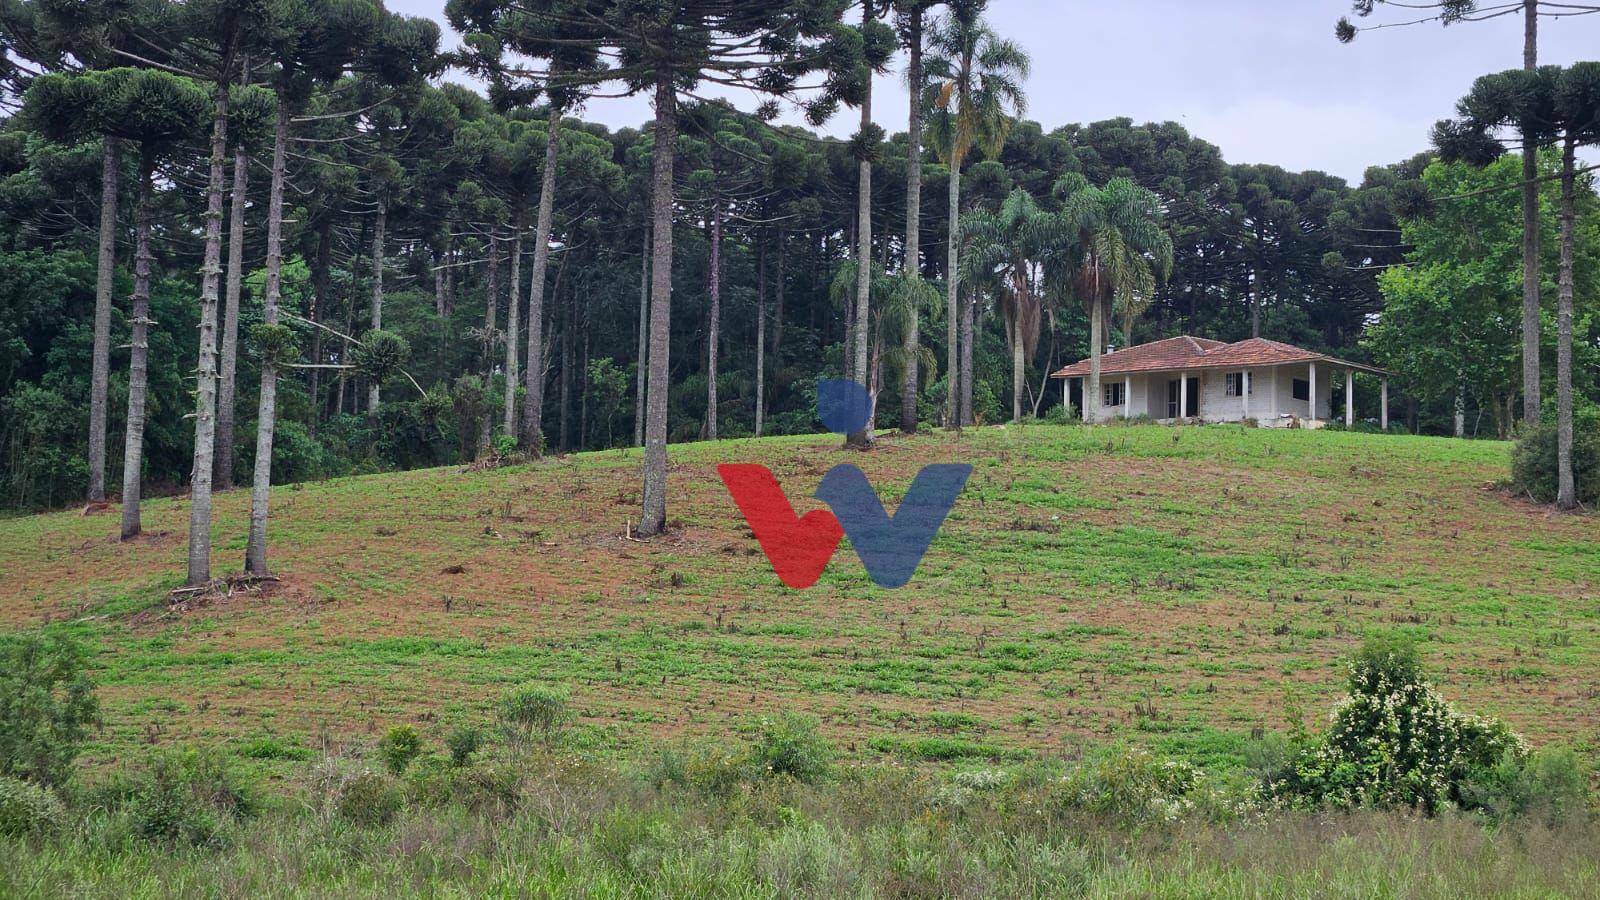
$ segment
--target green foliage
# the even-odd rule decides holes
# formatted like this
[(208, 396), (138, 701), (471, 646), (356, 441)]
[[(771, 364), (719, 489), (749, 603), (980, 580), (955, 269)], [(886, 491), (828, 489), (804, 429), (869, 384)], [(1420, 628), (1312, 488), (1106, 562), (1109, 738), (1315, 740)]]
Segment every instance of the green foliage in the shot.
[(554, 744), (562, 728), (571, 718), (567, 693), (540, 684), (527, 684), (508, 691), (497, 703), (497, 713), (502, 728), (509, 739), (520, 746), (526, 747), (536, 739), (547, 746)]
[(1528, 752), (1525, 743), (1501, 721), (1458, 713), (1424, 678), (1419, 651), (1407, 640), (1374, 638), (1349, 663), (1348, 696), (1335, 707), (1330, 728), (1324, 735), (1301, 737), (1286, 770), (1268, 783), (1271, 794), (1291, 802), (1340, 806), (1416, 807), (1431, 813), (1449, 805), (1469, 805), (1464, 786), (1486, 769), (1509, 761), (1520, 763)]
[(295, 332), (287, 326), (279, 324), (256, 323), (250, 327), (249, 336), (250, 343), (263, 366), (280, 367), (295, 360), (299, 356)]
[(404, 806), (404, 795), (398, 784), (392, 779), (379, 773), (363, 770), (343, 776), (337, 783), (333, 798), (333, 808), (337, 818), (359, 826), (372, 827), (384, 825), (392, 821)]
[(422, 751), (421, 737), (416, 728), (408, 723), (392, 727), (380, 741), (377, 748), (380, 757), (391, 774), (398, 776), (403, 774), (410, 765)]
[(62, 824), (66, 817), (66, 809), (54, 792), (46, 786), (0, 775), (0, 836), (13, 837), (47, 833)]
[(26, 634), (0, 637), (0, 776), (22, 779), (49, 785), (60, 785), (70, 777), (72, 765), (98, 716), (98, 702), (85, 669), (87, 660), (82, 648), (66, 637)]
[(361, 344), (352, 350), (352, 361), (358, 374), (381, 383), (401, 371), (410, 358), (410, 347), (406, 339), (390, 331), (370, 330), (362, 335)]
[(1179, 819), (1193, 808), (1201, 774), (1196, 768), (1181, 760), (1163, 759), (1141, 748), (1107, 748), (1074, 768), (1059, 783), (1051, 794), (1053, 802), (1067, 809), (1080, 809), (1131, 821)]
[(803, 782), (814, 782), (826, 778), (831, 770), (835, 751), (829, 742), (817, 732), (818, 724), (815, 719), (794, 714), (783, 714), (775, 717), (763, 717), (757, 727), (756, 738), (752, 752), (752, 761), (755, 766), (773, 775), (787, 776)]
[(225, 757), (215, 753), (187, 750), (155, 753), (128, 785), (123, 811), (135, 835), (150, 842), (197, 846), (216, 846), (224, 842), (226, 828), (233, 821), (253, 815), (259, 809), (253, 787), (230, 768)]
[(446, 735), (444, 742), (450, 753), (450, 758), (453, 765), (459, 767), (467, 765), (473, 756), (484, 746), (486, 735), (481, 728), (471, 725), (456, 726)]
[[(1539, 424), (1525, 427), (1518, 438), (1512, 461), (1512, 480), (1517, 489), (1542, 502), (1554, 502), (1557, 496), (1558, 478), (1557, 418), (1553, 404), (1549, 404)], [(1585, 403), (1576, 405), (1573, 414), (1572, 464), (1578, 502), (1589, 505), (1600, 503), (1600, 407)]]
[(1530, 817), (1555, 825), (1579, 819), (1589, 812), (1591, 804), (1591, 771), (1570, 747), (1557, 746), (1544, 748), (1525, 757), (1508, 753), (1492, 766), (1484, 768), (1465, 784), (1463, 790), (1464, 804), (1501, 820)]

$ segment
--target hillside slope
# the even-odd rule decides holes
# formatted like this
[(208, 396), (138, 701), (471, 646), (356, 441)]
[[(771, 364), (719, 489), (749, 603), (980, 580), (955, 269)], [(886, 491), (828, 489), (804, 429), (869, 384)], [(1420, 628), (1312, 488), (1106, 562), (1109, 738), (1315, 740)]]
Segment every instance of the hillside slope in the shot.
[[(509, 683), (544, 679), (570, 688), (583, 746), (624, 752), (658, 737), (722, 735), (761, 711), (806, 710), (849, 752), (935, 757), (1053, 750), (1118, 733), (1210, 762), (1227, 762), (1252, 728), (1282, 729), (1290, 707), (1319, 714), (1339, 687), (1335, 661), (1371, 629), (1405, 629), (1421, 637), (1444, 690), (1471, 710), (1503, 714), (1533, 738), (1600, 747), (1600, 519), (1554, 516), (1493, 489), (1510, 453), (1506, 444), (1326, 432), (1040, 426), (885, 439), (876, 453), (846, 453), (830, 435), (674, 446), (670, 536), (643, 544), (623, 536), (639, 500), (636, 451), (599, 452), (484, 473), (441, 469), (290, 486), (273, 491), (272, 563), (282, 585), (178, 613), (164, 609), (164, 594), (181, 582), (186, 506), (180, 499), (151, 502), (145, 539), (119, 545), (113, 515), (54, 514), (0, 522), (0, 629), (54, 624), (96, 641), (107, 724), (93, 755), (102, 761), (139, 742), (250, 740), (271, 733), (308, 747), (364, 737), (399, 720), (448, 723), (477, 717)], [(975, 475), (909, 587), (876, 589), (846, 544), (815, 588), (794, 592), (779, 585), (713, 470), (719, 461), (769, 464), (803, 513), (823, 472), (842, 461), (861, 465), (890, 505), (926, 462), (971, 461)], [(233, 570), (243, 552), (248, 492), (218, 498), (217, 570)]]

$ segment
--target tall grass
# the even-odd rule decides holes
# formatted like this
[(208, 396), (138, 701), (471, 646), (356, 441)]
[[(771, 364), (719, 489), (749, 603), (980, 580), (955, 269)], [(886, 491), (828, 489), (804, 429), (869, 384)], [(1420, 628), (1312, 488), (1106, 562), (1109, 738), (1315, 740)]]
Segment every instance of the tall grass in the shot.
[(1005, 779), (893, 768), (849, 770), (816, 785), (779, 777), (746, 782), (737, 791), (715, 795), (635, 774), (551, 757), (525, 761), (505, 804), (477, 803), (469, 790), (428, 801), (412, 789), (406, 808), (386, 825), (364, 826), (319, 813), (318, 798), (306, 793), (232, 825), (221, 842), (205, 848), (148, 842), (131, 837), (114, 811), (95, 810), (51, 837), (0, 841), (0, 896), (163, 897), (637, 896), (706, 897), (1151, 897), (1234, 896), (1335, 897), (1600, 896), (1600, 829), (1585, 819), (1558, 828), (1532, 821), (1497, 827), (1458, 813), (1429, 818), (1398, 812), (1324, 813), (1201, 810), (1176, 820), (1128, 819), (1052, 802), (1051, 775), (1020, 773)]

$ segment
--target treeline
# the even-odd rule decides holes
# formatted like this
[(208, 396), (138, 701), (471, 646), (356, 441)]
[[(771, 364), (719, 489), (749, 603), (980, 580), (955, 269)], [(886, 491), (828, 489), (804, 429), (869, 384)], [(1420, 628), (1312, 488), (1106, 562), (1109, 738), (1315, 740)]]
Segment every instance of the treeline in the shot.
[[(203, 545), (210, 490), (253, 480), (251, 569), (265, 573), (266, 484), (496, 456), (648, 444), (642, 531), (664, 524), (665, 445), (680, 440), (815, 431), (815, 382), (845, 374), (873, 388), (878, 425), (908, 429), (1042, 416), (1063, 402), (1047, 373), (1100, 349), (1186, 332), (1229, 341), (1257, 334), (1354, 359), (1372, 358), (1363, 334), (1385, 307), (1377, 274), (1408, 260), (1400, 213), (1420, 215), (1426, 157), (1370, 170), (1358, 188), (1326, 174), (1235, 163), (1175, 123), (1137, 125), (1126, 119), (1048, 130), (1023, 118), (1027, 54), (984, 24), (984, 2), (776, 3), (741, 12), (692, 2), (669, 21), (639, 19), (628, 4), (593, 3), (602, 28), (573, 21), (551, 4), (449, 3), (464, 46), (445, 51), (434, 23), (391, 14), (369, 0), (205, 0), (181, 3), (13, 2), (0, 11), (12, 114), (0, 131), (0, 507), (37, 508), (108, 497), (189, 488), (197, 509), (190, 542)], [(1418, 390), (1398, 397), (1411, 430), (1442, 432), (1508, 408), (1507, 390)], [(869, 71), (887, 71), (901, 53), (914, 83), (911, 121), (892, 136), (872, 120)], [(657, 117), (642, 128), (613, 131), (581, 120), (582, 108), (616, 92), (649, 92)], [(849, 105), (861, 111), (862, 130), (843, 142), (772, 122), (779, 103), (797, 103), (816, 122)], [(694, 95), (697, 79), (745, 87), (771, 98), (753, 113)], [(628, 24), (641, 35), (701, 35), (667, 53), (628, 46)], [(486, 93), (439, 80), (452, 67), (481, 77)], [(138, 533), (137, 502), (123, 504), (125, 537)], [(200, 584), (209, 556), (197, 545), (189, 574)]]

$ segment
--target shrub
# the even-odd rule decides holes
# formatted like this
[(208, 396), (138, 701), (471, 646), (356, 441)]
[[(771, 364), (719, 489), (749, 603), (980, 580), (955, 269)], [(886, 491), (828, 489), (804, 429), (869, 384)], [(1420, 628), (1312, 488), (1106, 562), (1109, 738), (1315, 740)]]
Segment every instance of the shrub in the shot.
[(1174, 820), (1193, 808), (1201, 771), (1184, 761), (1162, 758), (1142, 749), (1113, 748), (1083, 762), (1062, 778), (1052, 795), (1057, 805), (1130, 820)]
[[(1558, 487), (1556, 418), (1553, 407), (1544, 411), (1539, 424), (1528, 427), (1519, 438), (1513, 454), (1512, 479), (1515, 486), (1541, 502), (1555, 502)], [(1574, 409), (1574, 439), (1572, 457), (1577, 498), (1583, 504), (1600, 504), (1600, 406), (1582, 405)]]
[(1552, 825), (1580, 817), (1589, 809), (1589, 772), (1577, 754), (1568, 747), (1549, 747), (1523, 758), (1509, 753), (1494, 766), (1481, 771), (1465, 785), (1462, 792), (1465, 804), (1498, 819), (1527, 816), (1537, 817)]
[(649, 772), (648, 778), (657, 788), (670, 785), (691, 790), (708, 797), (723, 798), (733, 795), (756, 774), (748, 753), (722, 745), (707, 743), (691, 747), (663, 750), (657, 757)]
[(85, 657), (78, 645), (63, 637), (24, 636), (0, 638), (0, 775), (54, 786), (63, 783), (70, 773), (71, 767), (88, 735), (89, 726), (97, 721), (98, 707), (91, 683), (84, 671)]
[(224, 827), (228, 821), (254, 814), (257, 807), (253, 792), (228, 766), (224, 758), (216, 754), (191, 750), (156, 754), (132, 782), (124, 806), (134, 833), (147, 840), (161, 843), (212, 846), (221, 844)]
[(758, 725), (756, 742), (752, 752), (752, 761), (758, 768), (774, 775), (785, 775), (804, 782), (820, 781), (829, 774), (834, 754), (833, 748), (817, 731), (817, 721), (811, 718), (790, 714), (774, 717), (763, 717)]
[(337, 784), (334, 796), (334, 811), (338, 818), (356, 825), (371, 827), (387, 824), (396, 816), (403, 806), (403, 795), (393, 779), (367, 769), (345, 775)]
[(390, 773), (396, 776), (402, 775), (422, 750), (421, 739), (415, 727), (408, 724), (393, 726), (379, 742), (378, 752)]
[(44, 833), (54, 828), (65, 816), (65, 809), (53, 791), (45, 786), (6, 777), (0, 777), (0, 836), (19, 836)]
[(484, 744), (484, 735), (481, 728), (470, 726), (457, 726), (447, 734), (444, 740), (446, 746), (450, 753), (451, 763), (457, 767), (465, 766)]
[(513, 743), (524, 746), (536, 737), (547, 746), (553, 744), (561, 729), (570, 718), (567, 694), (540, 684), (528, 684), (513, 689), (501, 698), (498, 705), (498, 715), (503, 728)]
[(1300, 737), (1285, 771), (1268, 782), (1272, 795), (1295, 802), (1341, 806), (1416, 807), (1430, 813), (1447, 804), (1466, 805), (1462, 789), (1469, 780), (1509, 759), (1520, 761), (1527, 755), (1523, 740), (1499, 720), (1460, 714), (1425, 681), (1419, 654), (1409, 642), (1379, 639), (1371, 641), (1350, 661), (1347, 696), (1334, 708), (1330, 729), (1318, 738)]

